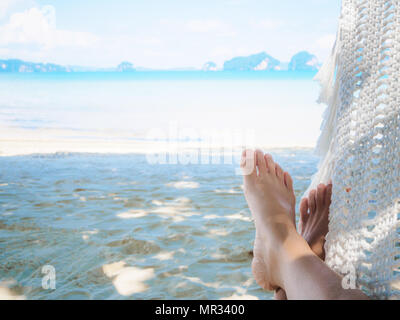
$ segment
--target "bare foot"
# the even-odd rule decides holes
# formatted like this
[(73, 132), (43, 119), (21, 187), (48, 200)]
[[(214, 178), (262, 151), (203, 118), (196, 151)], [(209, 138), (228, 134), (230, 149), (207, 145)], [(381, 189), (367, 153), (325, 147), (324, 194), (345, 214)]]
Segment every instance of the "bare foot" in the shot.
[[(311, 191), (308, 198), (303, 198), (300, 204), (300, 213), (299, 230), (301, 235), (305, 239), (312, 250), (323, 262), (325, 258), (325, 252), (324, 247), (325, 241), (325, 237), (328, 232), (329, 216), (329, 209), (331, 201), (332, 191), (332, 184), (328, 184), (327, 186), (320, 184), (317, 188)], [(284, 290), (279, 288), (275, 293), (274, 300), (286, 300), (286, 294)]]
[[(341, 276), (328, 267), (311, 249), (304, 238), (297, 233), (294, 221), (294, 195), (290, 176), (282, 171), (273, 161), (271, 156), (265, 156), (261, 151), (257, 151), (255, 156), (253, 151), (247, 151), (242, 158), (242, 166), (244, 173), (244, 188), (246, 199), (255, 221), (256, 233), (252, 270), (257, 283), (266, 290), (273, 290), (279, 288), (286, 288), (290, 299), (321, 299), (325, 300), (342, 299), (366, 299), (365, 294), (360, 290), (345, 290), (342, 285), (342, 280)], [(253, 169), (249, 171), (247, 164), (253, 164)]]
[[(254, 245), (254, 255), (252, 265), (252, 271), (256, 281), (261, 287), (267, 290), (273, 290), (277, 288), (280, 281), (277, 263), (277, 253), (282, 244), (293, 232), (297, 233), (295, 226), (295, 198), (292, 179), (288, 173), (283, 171), (279, 165), (274, 162), (271, 156), (258, 150), (256, 152), (248, 150), (243, 153), (241, 167), (246, 169), (244, 173), (244, 191), (247, 202), (254, 218), (256, 230), (256, 237)], [(249, 167), (253, 169), (248, 170)]]
[(305, 239), (314, 253), (323, 260), (325, 259), (325, 252), (324, 247), (325, 241), (325, 237), (328, 232), (329, 218), (329, 208), (331, 203), (332, 189), (332, 184), (325, 185), (321, 184), (317, 186), (317, 190), (312, 190), (309, 195), (308, 199), (306, 198), (302, 199), (300, 206), (300, 215), (299, 230), (304, 239)]

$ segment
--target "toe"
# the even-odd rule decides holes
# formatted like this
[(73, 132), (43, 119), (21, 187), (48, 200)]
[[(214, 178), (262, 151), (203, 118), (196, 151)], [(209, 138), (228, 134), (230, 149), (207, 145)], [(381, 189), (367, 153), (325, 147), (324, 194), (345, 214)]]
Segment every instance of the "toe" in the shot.
[(289, 173), (288, 172), (284, 172), (284, 179), (286, 187), (290, 190), (289, 191), (293, 192), (293, 181)]
[(283, 171), (279, 164), (276, 164), (275, 166), (276, 176), (281, 180), (283, 177)]
[(317, 188), (316, 201), (317, 209), (320, 209), (324, 207), (325, 194), (326, 186), (323, 184), (319, 184)]
[(256, 177), (256, 165), (255, 152), (252, 150), (244, 150), (242, 154), (241, 165), (242, 172), (244, 177), (245, 181), (247, 181)]
[(265, 175), (267, 172), (267, 168), (264, 156), (264, 153), (260, 150), (256, 150), (256, 163), (259, 173), (259, 175)]
[(309, 206), (309, 210), (310, 214), (314, 214), (316, 209), (316, 190), (314, 189), (310, 191), (309, 196), (308, 202)]
[(270, 155), (269, 154), (265, 154), (264, 157), (266, 164), (268, 174), (269, 173), (271, 173), (271, 171), (268, 165)]
[(268, 169), (269, 173), (274, 174), (275, 174), (275, 164), (271, 155), (269, 154), (265, 154), (265, 159)]
[(308, 210), (309, 209), (308, 200), (307, 198), (303, 198), (301, 201), (300, 206), (300, 223), (299, 223), (301, 227), (299, 228), (301, 229), (300, 232), (302, 233), (304, 232), (304, 228), (306, 224), (309, 217)]

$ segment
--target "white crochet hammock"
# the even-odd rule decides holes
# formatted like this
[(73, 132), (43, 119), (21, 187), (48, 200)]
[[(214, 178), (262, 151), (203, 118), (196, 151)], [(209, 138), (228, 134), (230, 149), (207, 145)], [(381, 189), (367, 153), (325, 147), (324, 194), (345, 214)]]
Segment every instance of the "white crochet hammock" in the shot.
[(332, 178), (333, 192), (330, 214), (329, 231), (326, 244), (326, 261), (329, 266), (343, 275), (356, 277), (356, 285), (372, 297), (383, 299), (395, 299), (400, 297), (400, 153), (400, 0), (343, 0), (336, 42), (331, 55), (316, 77), (321, 82), (322, 88), (319, 101), (328, 105), (324, 118), (321, 135), (317, 147), (318, 154), (322, 157), (318, 172), (314, 177), (309, 190), (321, 182), (326, 183)]

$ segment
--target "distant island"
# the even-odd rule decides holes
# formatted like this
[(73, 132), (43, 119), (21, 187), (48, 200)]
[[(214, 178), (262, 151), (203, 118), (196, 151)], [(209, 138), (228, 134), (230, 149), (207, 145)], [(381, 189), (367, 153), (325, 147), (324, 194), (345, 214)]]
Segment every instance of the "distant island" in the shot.
[[(175, 71), (198, 71), (200, 70), (208, 72), (215, 71), (316, 71), (320, 68), (320, 64), (316, 56), (306, 51), (301, 51), (293, 56), (289, 63), (282, 62), (275, 58), (265, 52), (261, 52), (256, 54), (240, 57), (236, 57), (224, 62), (223, 67), (219, 69), (216, 63), (212, 61), (206, 62), (201, 69), (192, 68), (176, 69), (171, 69)], [(152, 70), (139, 67), (135, 68), (132, 63), (125, 61), (121, 63), (115, 68), (100, 68), (73, 66), (65, 66), (49, 63), (40, 63), (28, 62), (16, 59), (9, 59), (7, 60), (0, 60), (0, 73), (6, 72), (11, 73), (40, 73), (63, 72), (123, 72), (150, 71)]]
[(202, 68), (203, 71), (217, 71), (218, 69), (216, 63), (212, 62), (208, 62), (204, 64)]
[(224, 71), (264, 71), (262, 70), (271, 71), (316, 71), (320, 68), (320, 64), (315, 56), (305, 51), (303, 51), (294, 55), (289, 63), (282, 62), (275, 58), (264, 52), (248, 56), (242, 57), (236, 57), (230, 60), (225, 62), (223, 68)]
[(261, 53), (248, 56), (244, 57), (236, 57), (224, 63), (223, 68), (224, 71), (250, 71), (273, 70), (279, 70), (280, 61), (267, 54), (266, 52), (261, 52)]
[(132, 63), (128, 62), (124, 62), (120, 63), (117, 67), (117, 70), (115, 71), (122, 72), (130, 72), (135, 71), (135, 68), (134, 68)]
[(320, 68), (320, 64), (316, 56), (311, 54), (306, 51), (302, 51), (293, 56), (288, 66), (288, 70), (293, 71), (312, 71), (317, 70)]
[(17, 72), (21, 73), (28, 72), (68, 72), (72, 71), (69, 68), (58, 65), (47, 63), (49, 64), (38, 63), (26, 62), (21, 60), (13, 59), (8, 60), (0, 60), (0, 72)]
[(97, 68), (74, 66), (63, 66), (55, 64), (47, 63), (40, 63), (28, 62), (16, 59), (11, 59), (7, 60), (0, 60), (0, 73), (4, 72), (23, 73), (40, 73), (63, 72), (130, 72), (135, 71), (133, 64), (129, 62), (123, 62), (119, 64), (116, 68)]

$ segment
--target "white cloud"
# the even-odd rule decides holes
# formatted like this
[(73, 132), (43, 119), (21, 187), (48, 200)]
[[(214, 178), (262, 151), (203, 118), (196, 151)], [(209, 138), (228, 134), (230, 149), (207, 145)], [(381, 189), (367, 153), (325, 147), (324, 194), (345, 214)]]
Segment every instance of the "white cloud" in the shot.
[[(15, 58), (31, 61), (50, 61), (58, 64), (112, 67), (124, 60), (133, 62), (137, 66), (156, 68), (171, 68), (187, 66), (201, 67), (206, 61), (214, 61), (219, 66), (232, 57), (248, 55), (264, 51), (282, 61), (289, 61), (292, 55), (302, 50), (307, 50), (316, 55), (321, 62), (329, 55), (335, 37), (333, 33), (336, 29), (336, 20), (316, 29), (302, 24), (304, 19), (293, 20), (278, 12), (266, 10), (264, 17), (248, 10), (240, 11), (235, 15), (224, 17), (215, 15), (215, 11), (210, 8), (211, 15), (186, 14), (176, 17), (175, 13), (166, 12), (162, 19), (134, 19), (135, 15), (125, 20), (116, 15), (103, 25), (96, 20), (74, 19), (72, 10), (56, 6), (57, 10), (64, 10), (63, 17), (70, 17), (69, 21), (63, 19), (63, 26), (56, 23), (54, 7), (40, 7), (31, 0), (0, 0), (0, 12), (8, 7), (7, 12), (0, 22), (0, 58)], [(97, 26), (97, 30), (90, 33), (84, 31), (87, 26)], [(221, 2), (242, 3), (246, 5), (246, 0), (225, 0)], [(114, 28), (114, 24), (121, 24), (121, 28)], [(89, 16), (91, 12), (84, 12)]]
[(35, 2), (35, 0), (0, 0), (0, 20), (6, 17), (9, 13), (18, 8), (21, 10), (21, 8), (26, 8), (33, 7)]
[(12, 6), (18, 2), (18, 0), (1, 0), (0, 3), (0, 18), (3, 18), (6, 14), (11, 6)]
[(22, 12), (12, 14), (6, 24), (0, 27), (0, 46), (7, 46), (12, 44), (27, 45), (38, 45), (47, 49), (58, 47), (72, 46), (85, 47), (91, 46), (97, 41), (97, 37), (92, 34), (85, 32), (79, 32), (56, 29), (56, 21), (55, 8), (52, 6), (45, 6), (40, 9), (36, 8), (32, 8)]

